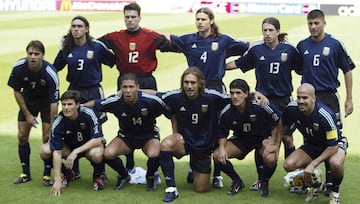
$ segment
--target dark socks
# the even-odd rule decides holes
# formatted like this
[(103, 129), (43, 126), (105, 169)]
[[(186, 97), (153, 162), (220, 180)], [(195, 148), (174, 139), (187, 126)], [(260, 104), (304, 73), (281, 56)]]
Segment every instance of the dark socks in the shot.
[(133, 169), (135, 167), (134, 158), (134, 152), (132, 152), (126, 155), (126, 169)]
[(166, 183), (168, 187), (175, 187), (176, 185), (176, 184), (174, 176), (174, 163), (172, 155), (172, 153), (167, 151), (161, 151), (160, 154), (160, 163), (163, 173), (165, 177)]
[(237, 183), (242, 184), (243, 182), (239, 175), (238, 175), (233, 167), (232, 163), (229, 161), (227, 161), (225, 165), (221, 164), (219, 166), (222, 171), (226, 174), (234, 181)]
[(113, 169), (120, 175), (123, 176), (127, 176), (128, 174), (128, 173), (123, 164), (122, 160), (118, 157), (115, 158), (110, 160), (105, 160), (106, 165), (107, 164)]
[(159, 157), (152, 157), (154, 158), (149, 158), (147, 162), (147, 170), (146, 177), (153, 176), (154, 176), (155, 171), (158, 169), (159, 165)]
[(27, 144), (21, 145), (19, 143), (18, 148), (18, 152), (21, 164), (23, 171), (23, 173), (28, 174), (26, 175), (30, 176), (30, 147), (29, 143), (25, 143)]

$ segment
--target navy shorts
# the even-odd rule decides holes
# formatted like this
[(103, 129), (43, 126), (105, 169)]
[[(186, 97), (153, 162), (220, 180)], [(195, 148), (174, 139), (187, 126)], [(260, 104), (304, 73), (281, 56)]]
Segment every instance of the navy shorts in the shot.
[(144, 146), (148, 141), (152, 139), (156, 139), (160, 140), (159, 129), (156, 127), (154, 127), (154, 129), (152, 132), (150, 131), (147, 133), (139, 135), (136, 135), (128, 134), (121, 130), (118, 131), (118, 138), (124, 141), (125, 144), (133, 151), (136, 149), (140, 149), (144, 147)]
[[(33, 109), (28, 108), (30, 112), (33, 116), (37, 117), (40, 112), (41, 122), (44, 123), (50, 123), (50, 103), (49, 105), (41, 108)], [(22, 111), (23, 110), (19, 110), (18, 115), (18, 121), (25, 122), (26, 122), (26, 117)]]
[(228, 141), (233, 143), (234, 145), (240, 149), (242, 153), (237, 159), (241, 160), (245, 158), (248, 153), (255, 149), (260, 149), (262, 146), (262, 140), (264, 139), (249, 141), (251, 140), (246, 140), (239, 138), (241, 137), (236, 136), (232, 136), (232, 137), (228, 139)]
[(210, 174), (211, 172), (211, 150), (190, 150), (190, 149), (186, 147), (187, 154), (189, 154), (190, 158), (190, 165), (193, 171), (200, 173), (206, 174)]
[(323, 151), (328, 147), (326, 146), (321, 146), (309, 144), (303, 144), (303, 145), (299, 147), (302, 150), (308, 155), (312, 158), (312, 160), (316, 159), (319, 155), (321, 155)]
[(337, 122), (338, 127), (341, 129), (342, 129), (342, 122), (340, 112), (340, 105), (339, 101), (340, 101), (338, 92), (335, 90), (331, 90), (327, 91), (322, 91), (316, 92), (316, 99), (318, 100), (325, 105), (331, 110), (332, 110), (335, 115)]

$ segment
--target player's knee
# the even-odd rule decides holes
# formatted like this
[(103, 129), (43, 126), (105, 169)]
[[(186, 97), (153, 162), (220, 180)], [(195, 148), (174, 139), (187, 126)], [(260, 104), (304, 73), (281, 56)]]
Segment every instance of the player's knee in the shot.
[(294, 163), (290, 160), (285, 160), (283, 166), (284, 170), (288, 172), (294, 171), (296, 169)]
[(44, 160), (51, 158), (52, 154), (52, 151), (51, 151), (49, 143), (46, 143), (42, 145), (40, 149), (40, 157)]

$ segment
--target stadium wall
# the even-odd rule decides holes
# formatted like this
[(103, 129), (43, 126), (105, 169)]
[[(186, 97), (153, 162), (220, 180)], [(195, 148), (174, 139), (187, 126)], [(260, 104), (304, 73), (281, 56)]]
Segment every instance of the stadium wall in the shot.
[(217, 13), (246, 14), (265, 14), (288, 15), (306, 15), (311, 9), (320, 8), (328, 15), (351, 16), (360, 16), (360, 1), (352, 0), (342, 0), (341, 2), (337, 0), (270, 0), (266, 1), (258, 0), (247, 0), (241, 1), (210, 0), (205, 1), (201, 0), (117, 0), (0, 0), (0, 11), (121, 11), (125, 5), (131, 2), (138, 2), (141, 6), (144, 13), (176, 13), (193, 12), (199, 8), (205, 6), (212, 8)]

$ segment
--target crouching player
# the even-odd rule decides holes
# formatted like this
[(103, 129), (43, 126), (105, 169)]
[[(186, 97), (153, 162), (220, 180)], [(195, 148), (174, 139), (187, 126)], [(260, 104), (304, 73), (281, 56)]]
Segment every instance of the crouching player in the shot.
[(285, 129), (293, 125), (300, 131), (304, 138), (304, 144), (292, 153), (284, 162), (284, 169), (288, 172), (290, 172), (300, 168), (304, 170), (304, 185), (311, 188), (305, 201), (312, 201), (317, 198), (322, 189), (321, 182), (314, 183), (312, 177), (315, 172), (316, 167), (323, 161), (328, 161), (330, 165), (331, 173), (333, 177), (333, 186), (331, 187), (330, 200), (330, 204), (340, 204), (339, 188), (343, 179), (344, 171), (344, 164), (347, 144), (341, 147), (340, 132), (337, 127), (334, 113), (327, 107), (316, 100), (314, 87), (308, 83), (303, 83), (297, 90), (297, 101), (289, 103), (282, 116), (281, 121), (282, 124), (279, 129), (278, 140), (274, 143), (279, 145)]
[[(61, 97), (62, 110), (55, 119), (52, 126), (50, 139), (48, 143), (42, 145), (40, 152), (41, 159), (47, 159), (52, 157), (53, 161), (54, 175), (54, 183), (52, 187), (51, 193), (56, 196), (60, 195), (64, 189), (73, 178), (75, 174), (72, 170), (74, 162), (77, 158), (85, 156), (91, 163), (94, 169), (93, 178), (93, 182), (94, 190), (102, 190), (104, 187), (104, 182), (101, 177), (101, 174), (104, 170), (103, 158), (104, 148), (104, 141), (102, 131), (99, 125), (97, 115), (91, 107), (84, 106), (80, 106), (80, 92), (73, 90), (67, 90)], [(65, 158), (65, 165), (62, 164), (62, 158)], [(61, 170), (63, 173), (63, 178), (61, 175)]]
[[(230, 177), (234, 181), (228, 194), (233, 196), (245, 187), (244, 183), (233, 167), (229, 159), (232, 158), (244, 159), (246, 155), (254, 149), (259, 150), (259, 156), (263, 161), (260, 163), (264, 163), (263, 173), (264, 177), (261, 188), (261, 197), (271, 197), (268, 184), (271, 177), (275, 171), (278, 157), (277, 152), (273, 150), (269, 151), (263, 151), (268, 144), (272, 140), (266, 139), (270, 136), (276, 138), (277, 129), (280, 118), (279, 111), (270, 105), (261, 106), (254, 98), (249, 95), (249, 87), (246, 81), (240, 79), (236, 79), (230, 83), (230, 92), (232, 104), (227, 105), (222, 111), (220, 115), (219, 146), (214, 152), (215, 162), (221, 162), (220, 169)], [(233, 130), (233, 137), (226, 139), (230, 130)]]

